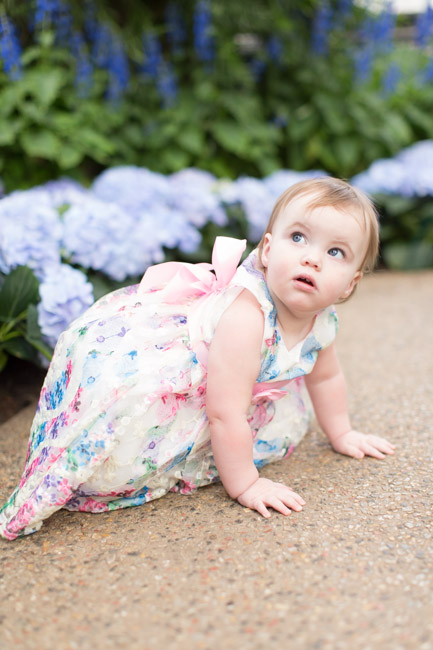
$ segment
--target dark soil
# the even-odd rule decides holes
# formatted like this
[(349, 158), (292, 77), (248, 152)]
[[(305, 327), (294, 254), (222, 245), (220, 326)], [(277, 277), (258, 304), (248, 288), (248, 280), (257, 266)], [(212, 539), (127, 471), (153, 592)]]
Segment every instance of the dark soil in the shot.
[(5, 369), (0, 374), (0, 424), (2, 424), (25, 407), (37, 400), (47, 370), (41, 369), (30, 363), (14, 358), (10, 358)]

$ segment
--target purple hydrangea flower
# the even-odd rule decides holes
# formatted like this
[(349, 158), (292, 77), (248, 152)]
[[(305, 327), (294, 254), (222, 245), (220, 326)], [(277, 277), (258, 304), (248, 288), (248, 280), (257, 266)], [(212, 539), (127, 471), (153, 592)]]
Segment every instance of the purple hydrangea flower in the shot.
[(62, 236), (62, 226), (57, 211), (53, 208), (47, 195), (37, 191), (30, 190), (25, 192), (16, 192), (0, 200), (0, 271), (7, 273), (18, 265), (27, 265), (33, 269), (38, 278), (42, 278), (47, 266), (60, 263), (60, 244)]
[(88, 281), (84, 273), (66, 264), (62, 264), (48, 268), (44, 279), (39, 288), (41, 300), (37, 307), (38, 311), (38, 320), (44, 339), (50, 346), (54, 347), (60, 334), (93, 303), (92, 285)]

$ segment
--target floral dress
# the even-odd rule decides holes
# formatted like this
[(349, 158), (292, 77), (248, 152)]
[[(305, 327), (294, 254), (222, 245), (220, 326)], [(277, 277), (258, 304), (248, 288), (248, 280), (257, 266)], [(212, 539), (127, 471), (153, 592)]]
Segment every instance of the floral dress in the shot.
[(254, 461), (258, 467), (286, 457), (307, 431), (310, 413), (306, 405), (303, 375), (311, 372), (319, 351), (334, 341), (338, 320), (332, 307), (317, 314), (312, 331), (290, 351), (283, 343), (276, 319), (276, 310), (257, 262), (255, 250), (236, 271), (245, 243), (235, 239), (219, 237), (216, 241), (213, 254), (213, 265), (168, 263), (150, 267), (140, 284), (115, 291), (99, 300), (61, 335), (43, 386), (32, 426), (25, 468), (19, 484), (0, 512), (0, 535), (8, 539), (35, 532), (52, 513), (61, 508), (97, 513), (145, 503), (172, 491), (189, 494), (198, 487), (217, 481), (219, 477), (214, 463), (205, 408), (207, 351), (220, 316), (245, 288), (257, 298), (265, 318), (260, 371), (255, 384), (248, 416), (253, 438)]

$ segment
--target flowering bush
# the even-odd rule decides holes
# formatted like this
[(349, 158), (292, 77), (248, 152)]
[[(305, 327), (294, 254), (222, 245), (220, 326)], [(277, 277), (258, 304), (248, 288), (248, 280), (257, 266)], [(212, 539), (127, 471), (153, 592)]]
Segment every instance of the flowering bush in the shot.
[(422, 268), (433, 265), (433, 141), (422, 141), (407, 148), (391, 159), (383, 159), (376, 161), (365, 171), (352, 179), (353, 184), (374, 196), (381, 215), (381, 251), (383, 260), (389, 267), (399, 269)]
[(252, 1), (247, 12), (242, 4), (226, 0), (167, 0), (163, 3), (65, 0), (33, 0), (27, 3), (2, 3), (0, 10), (0, 168), (7, 190), (35, 186), (67, 172), (86, 183), (105, 167), (138, 165), (166, 174), (192, 167), (208, 170), (217, 176), (235, 178), (242, 173), (261, 178), (282, 167), (305, 170), (317, 167), (340, 177), (349, 177), (365, 168), (375, 159), (388, 157), (414, 141), (433, 137), (432, 91), (433, 66), (432, 53), (433, 21), (430, 7), (413, 25), (413, 43), (405, 44), (396, 40), (397, 19), (388, 2), (379, 13), (360, 7), (379, 3), (356, 3), (351, 0), (282, 0), (278, 2)]

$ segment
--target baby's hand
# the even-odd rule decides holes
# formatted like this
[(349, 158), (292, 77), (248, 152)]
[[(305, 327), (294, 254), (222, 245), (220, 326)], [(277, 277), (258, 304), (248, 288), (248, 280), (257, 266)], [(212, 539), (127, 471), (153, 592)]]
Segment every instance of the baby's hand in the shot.
[(291, 510), (300, 511), (305, 502), (302, 498), (290, 489), (281, 483), (277, 483), (265, 478), (258, 478), (246, 491), (237, 497), (238, 502), (244, 506), (257, 511), (265, 518), (272, 516), (266, 506), (269, 506), (284, 515), (289, 515)]
[(366, 435), (354, 430), (353, 429), (332, 441), (332, 446), (337, 452), (360, 459), (366, 455), (381, 459), (385, 458), (385, 454), (393, 454), (395, 447), (385, 439), (381, 437), (373, 435)]

